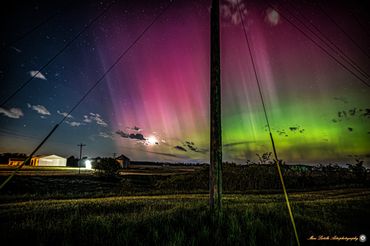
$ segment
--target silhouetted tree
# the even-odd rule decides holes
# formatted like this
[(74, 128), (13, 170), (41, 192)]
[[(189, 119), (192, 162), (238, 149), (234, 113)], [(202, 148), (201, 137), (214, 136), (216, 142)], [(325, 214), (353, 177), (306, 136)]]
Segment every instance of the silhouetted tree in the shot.
[(259, 164), (271, 164), (274, 162), (271, 159), (272, 152), (266, 152), (261, 155), (257, 154), (256, 154), (259, 160)]
[(27, 158), (27, 155), (23, 153), (4, 153), (0, 154), (0, 163), (3, 164), (7, 164), (9, 160), (9, 158), (25, 158), (23, 159)]
[(92, 163), (92, 168), (97, 170), (102, 175), (111, 177), (117, 175), (117, 172), (120, 168), (119, 164), (116, 159), (110, 158), (98, 158), (100, 159), (95, 159)]
[(67, 166), (72, 167), (77, 167), (78, 165), (78, 159), (73, 156), (71, 156), (67, 158)]
[(363, 181), (366, 177), (366, 169), (363, 165), (363, 161), (361, 160), (356, 159), (356, 163), (355, 165), (347, 164), (348, 168), (354, 175), (358, 180), (359, 181)]

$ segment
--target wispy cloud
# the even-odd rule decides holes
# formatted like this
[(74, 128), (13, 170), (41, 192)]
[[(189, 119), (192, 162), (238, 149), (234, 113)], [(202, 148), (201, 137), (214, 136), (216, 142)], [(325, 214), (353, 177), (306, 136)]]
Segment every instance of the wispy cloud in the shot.
[(11, 108), (8, 110), (0, 107), (0, 114), (2, 114), (10, 118), (18, 119), (23, 116), (23, 113), (21, 109), (19, 108)]
[(271, 26), (275, 26), (280, 23), (280, 17), (279, 13), (276, 10), (269, 8), (266, 11), (265, 22), (269, 23)]
[(108, 138), (113, 139), (113, 137), (111, 133), (101, 132), (99, 132), (98, 136), (104, 138)]
[(23, 52), (19, 49), (13, 46), (9, 47), (14, 50), (18, 53), (19, 53)]
[(91, 113), (88, 115), (84, 115), (84, 119), (83, 121), (87, 123), (95, 122), (97, 124), (102, 126), (107, 127), (108, 125), (102, 118), (100, 114)]
[(82, 123), (81, 122), (71, 121), (73, 122), (67, 121), (65, 121), (65, 123), (73, 127), (78, 127), (82, 125)]
[(42, 115), (51, 115), (51, 113), (47, 110), (45, 106), (41, 105), (32, 105), (28, 103), (27, 104), (28, 108), (30, 108), (37, 112), (38, 113)]
[(34, 70), (30, 70), (32, 71), (29, 71), (30, 76), (33, 77), (44, 80), (47, 80), (45, 76), (46, 75), (43, 75), (40, 71)]
[(91, 123), (93, 121), (88, 117), (90, 116), (84, 115), (84, 120), (83, 121), (87, 123)]
[(241, 23), (241, 19), (240, 12), (242, 15), (243, 19), (247, 14), (247, 10), (245, 4), (240, 0), (226, 0), (224, 1), (223, 1), (220, 7), (220, 10), (222, 18), (230, 22), (235, 25), (239, 25)]
[(72, 115), (68, 115), (68, 113), (66, 112), (62, 112), (58, 110), (57, 111), (58, 114), (68, 118), (71, 119), (74, 117)]

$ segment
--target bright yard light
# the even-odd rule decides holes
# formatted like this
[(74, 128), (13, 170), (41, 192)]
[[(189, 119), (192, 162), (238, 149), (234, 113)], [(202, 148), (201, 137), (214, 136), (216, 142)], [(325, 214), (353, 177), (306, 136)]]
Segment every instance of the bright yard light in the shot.
[(91, 162), (90, 160), (86, 160), (85, 163), (85, 168), (88, 169), (92, 169)]
[(151, 136), (147, 139), (147, 144), (149, 145), (153, 145), (158, 144), (158, 140), (155, 138), (157, 137)]

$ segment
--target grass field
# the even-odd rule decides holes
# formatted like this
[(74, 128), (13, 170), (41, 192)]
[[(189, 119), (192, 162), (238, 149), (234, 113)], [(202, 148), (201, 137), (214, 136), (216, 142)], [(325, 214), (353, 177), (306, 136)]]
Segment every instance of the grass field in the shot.
[[(295, 245), (294, 238), (285, 203), (281, 194), (248, 195), (225, 195), (223, 215), (219, 218), (211, 216), (207, 204), (207, 196), (203, 194), (181, 194), (177, 195), (129, 196), (98, 198), (43, 200), (4, 203), (0, 205), (0, 229), (3, 245), (18, 245), (22, 242), (26, 241), (28, 245)], [(350, 236), (358, 236), (362, 233), (366, 234), (370, 227), (370, 189), (343, 189), (327, 191), (296, 193), (290, 194), (298, 231), (303, 245), (310, 244), (317, 245), (318, 241), (312, 242), (307, 240), (311, 235)]]
[[(1, 245), (19, 245), (23, 243), (30, 245), (296, 245), (292, 227), (281, 190), (249, 190), (225, 193), (223, 201), (223, 213), (218, 217), (209, 211), (207, 190), (177, 190), (160, 188), (172, 182), (185, 182), (181, 175), (195, 171), (181, 167), (151, 170), (138, 166), (115, 178), (98, 176), (89, 171), (82, 172), (79, 176), (77, 168), (26, 168), (13, 178), (0, 194), (0, 231)], [(370, 235), (370, 188), (346, 188), (340, 187), (314, 191), (289, 189), (289, 194), (301, 245), (331, 245), (335, 243), (346, 245), (344, 241), (313, 241), (307, 240), (310, 236), (349, 237), (357, 237), (361, 234)], [(10, 169), (4, 166), (0, 170), (0, 182), (6, 178)], [(174, 177), (166, 181), (168, 175), (179, 175)], [(364, 245), (358, 241), (350, 244)], [(163, 186), (156, 186), (158, 181)]]

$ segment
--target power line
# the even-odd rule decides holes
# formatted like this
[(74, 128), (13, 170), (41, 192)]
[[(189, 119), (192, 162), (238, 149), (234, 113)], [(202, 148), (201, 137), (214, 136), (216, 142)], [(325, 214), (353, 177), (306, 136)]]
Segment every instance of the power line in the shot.
[(297, 245), (300, 246), (300, 243), (295, 223), (288, 196), (286, 189), (285, 184), (282, 173), (280, 167), (280, 161), (278, 158), (276, 148), (271, 130), (271, 129), (266, 109), (262, 92), (261, 87), (259, 80), (255, 63), (250, 45), (247, 34), (242, 14), (240, 9), (240, 5), (238, 5), (238, 10), (242, 25), (245, 38), (247, 44), (254, 73), (261, 101), (263, 108), (264, 113), (266, 122), (268, 127), (269, 133), (270, 138), (274, 154), (275, 160), (277, 167), (280, 180), (283, 190), (290, 218), (293, 228)]
[(86, 98), (96, 87), (114, 67), (114, 66), (118, 64), (123, 57), (127, 54), (144, 35), (154, 24), (165, 12), (171, 6), (174, 1), (170, 1), (170, 2), (153, 20), (142, 32), (121, 54), (115, 61), (103, 74), (95, 83), (84, 95), (75, 105), (63, 119), (57, 124), (54, 127), (38, 146), (37, 146), (27, 159), (13, 171), (13, 172), (0, 186), (0, 191), (25, 164), (29, 162), (32, 157), (43, 145), (50, 137), (55, 131), (67, 118)]
[[(285, 8), (286, 11), (295, 18), (304, 26), (314, 35), (325, 44), (333, 51), (352, 66), (358, 72), (368, 79), (370, 78), (370, 75), (365, 71), (352, 59), (347, 55), (345, 54), (343, 50), (332, 41), (331, 42), (330, 38), (326, 35), (312, 22), (302, 13), (296, 8), (292, 2), (288, 1), (286, 1), (297, 13), (317, 31), (320, 35), (319, 35), (313, 31), (312, 30), (305, 22), (301, 20), (295, 15), (287, 8)], [(321, 35), (322, 37), (319, 36)]]
[(59, 125), (58, 124), (54, 126), (54, 127), (49, 133), (43, 140), (34, 150), (29, 156), (21, 165), (17, 166), (17, 167), (13, 172), (0, 186), (0, 190), (9, 182), (22, 167), (31, 160), (33, 156), (43, 145), (51, 135), (52, 135)]
[(368, 83), (363, 79), (355, 73), (339, 60), (329, 52), (317, 42), (306, 33), (289, 19), (270, 3), (268, 1), (268, 5), (278, 13), (288, 22), (300, 32), (307, 38), (311, 41), (325, 53), (333, 59), (346, 70), (350, 73), (360, 81), (367, 86), (370, 87), (370, 84)]
[(120, 61), (130, 50), (144, 35), (153, 25), (163, 14), (171, 5), (173, 2), (172, 0), (167, 6), (167, 7), (163, 9), (161, 13), (154, 18), (153, 20), (143, 31), (133, 42), (115, 61), (101, 76), (95, 83), (84, 95), (68, 113), (59, 123), (60, 124), (65, 120), (66, 120), (71, 113), (83, 102), (86, 98), (100, 83), (105, 77)]
[(328, 19), (344, 34), (358, 49), (362, 51), (362, 53), (370, 59), (370, 57), (369, 55), (347, 32), (333, 19), (325, 9), (321, 6), (319, 2), (317, 2), (316, 7), (321, 10)]
[(48, 60), (48, 62), (38, 69), (36, 73), (27, 80), (17, 89), (1, 103), (0, 107), (2, 107), (17, 94), (32, 81), (35, 77), (39, 75), (42, 70), (43, 70), (49, 65), (60, 55), (77, 39), (88, 29), (100, 18), (108, 11), (115, 2), (116, 1), (112, 1), (110, 4), (93, 19), (80, 30), (70, 41), (66, 43), (62, 49), (58, 51), (55, 55)]
[(32, 139), (39, 140), (41, 139), (35, 136), (28, 135), (21, 133), (20, 133), (15, 130), (12, 130), (3, 128), (1, 129), (0, 130), (0, 135), (7, 136), (11, 136), (19, 138), (27, 138)]
[(368, 27), (366, 27), (364, 23), (360, 21), (354, 12), (355, 11), (351, 11), (351, 10), (349, 11), (351, 15), (352, 15), (355, 20), (363, 30), (363, 32), (367, 34), (369, 37), (370, 35), (370, 31), (369, 33)]

